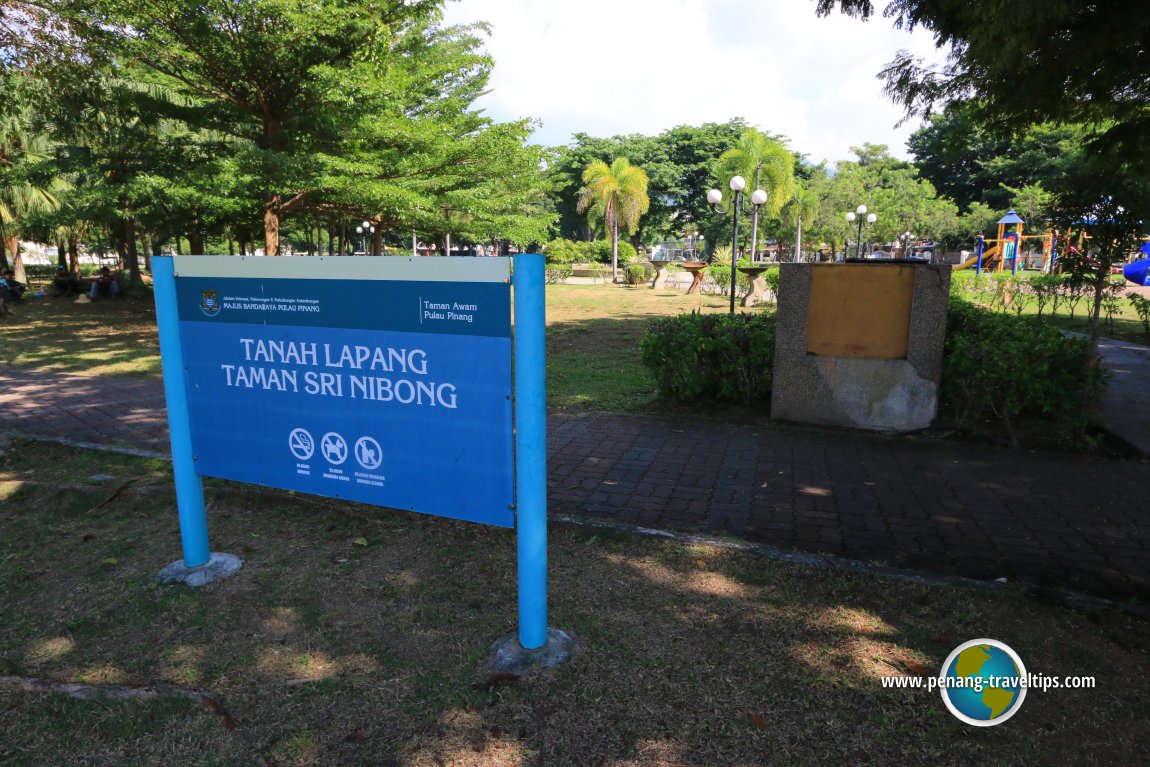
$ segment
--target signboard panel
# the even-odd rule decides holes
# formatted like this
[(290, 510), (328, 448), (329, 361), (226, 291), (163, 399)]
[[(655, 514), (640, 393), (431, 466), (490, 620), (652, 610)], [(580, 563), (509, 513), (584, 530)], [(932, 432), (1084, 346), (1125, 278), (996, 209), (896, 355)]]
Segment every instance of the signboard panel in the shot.
[(196, 473), (507, 527), (514, 526), (509, 268), (506, 259), (288, 258), (176, 257), (175, 280)]

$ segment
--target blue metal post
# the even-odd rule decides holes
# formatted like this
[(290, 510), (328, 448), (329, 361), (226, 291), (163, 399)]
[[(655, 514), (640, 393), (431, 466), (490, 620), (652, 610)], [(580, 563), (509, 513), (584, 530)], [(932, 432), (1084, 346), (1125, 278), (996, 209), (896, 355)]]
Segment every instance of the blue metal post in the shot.
[(1020, 258), (1021, 246), (1021, 240), (1019, 235), (1015, 234), (1014, 239), (1014, 257), (1012, 263), (1012, 275), (1017, 275), (1019, 258)]
[(976, 269), (976, 276), (980, 276), (982, 271), (984, 244), (984, 237), (979, 235)]
[(519, 631), (519, 645), (528, 650), (540, 648), (547, 643), (547, 536), (545, 368), (545, 323), (544, 256), (536, 254), (522, 254), (514, 258), (514, 373), (515, 395), (517, 532)]
[(162, 367), (182, 543), (185, 567), (198, 567), (208, 563), (210, 556), (205, 505), (201, 478), (195, 473), (181, 339), (180, 341), (174, 266), (172, 257), (152, 257), (152, 268)]

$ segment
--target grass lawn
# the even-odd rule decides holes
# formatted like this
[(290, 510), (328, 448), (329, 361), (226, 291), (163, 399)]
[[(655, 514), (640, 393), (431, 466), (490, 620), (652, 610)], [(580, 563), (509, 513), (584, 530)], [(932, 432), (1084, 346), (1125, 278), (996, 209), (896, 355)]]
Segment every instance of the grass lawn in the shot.
[[(1143, 344), (1150, 343), (1146, 330), (1133, 306), (1127, 297), (1131, 292), (1150, 299), (1150, 289), (1139, 287), (1118, 278), (1113, 279), (1123, 287), (1117, 295), (1117, 311), (1109, 318), (1104, 309), (1099, 319), (1102, 336)], [(1049, 304), (1043, 308), (1043, 317), (1061, 329), (1089, 335), (1093, 295), (1089, 293), (1083, 296), (1075, 306), (1073, 313), (1065, 300), (1061, 301), (1057, 312), (1052, 312)], [(1026, 301), (1020, 313), (1025, 316), (1037, 316), (1038, 308), (1035, 300), (1031, 295)], [(968, 291), (964, 297), (976, 302), (990, 302), (989, 294), (981, 296)], [(993, 292), (990, 286), (994, 275), (983, 275), (984, 284)], [(1033, 273), (1026, 273), (1023, 277), (1034, 277)], [(1014, 308), (1009, 308), (1008, 313), (1014, 313)]]
[(0, 362), (46, 370), (89, 373), (96, 375), (138, 374), (161, 376), (154, 306), (150, 296), (104, 300), (78, 305), (73, 298), (63, 297), (35, 299), (29, 295), (7, 318), (0, 318)]
[[(642, 406), (654, 397), (655, 389), (639, 359), (639, 342), (651, 321), (657, 317), (693, 311), (727, 311), (729, 299), (719, 296), (688, 296), (683, 289), (654, 291), (649, 288), (603, 285), (555, 285), (547, 287), (548, 357), (548, 403), (553, 409), (620, 410)], [(154, 309), (149, 297), (78, 304), (67, 298), (27, 299), (13, 317), (0, 321), (0, 362), (62, 372), (82, 372), (97, 375), (130, 374), (160, 376), (160, 366)]]
[[(511, 531), (218, 482), (207, 487), (213, 548), (245, 557), (246, 567), (231, 579), (197, 590), (157, 585), (154, 573), (180, 555), (176, 511), (167, 464), (18, 440), (0, 460), (0, 676), (0, 761), (5, 767), (52, 765), (436, 765), (631, 766), (813, 764), (1146, 764), (1150, 759), (1149, 636), (1144, 621), (1111, 612), (1085, 613), (1039, 604), (1013, 595), (909, 584), (776, 562), (712, 547), (560, 527), (550, 534), (550, 624), (572, 632), (587, 649), (565, 666), (517, 681), (486, 678), (478, 669), (485, 647), (515, 622), (515, 543)], [(1032, 673), (1095, 676), (1095, 690), (1030, 691), (1015, 717), (995, 728), (973, 728), (950, 715), (937, 692), (883, 689), (880, 677), (935, 673), (954, 646), (984, 636), (1012, 645)], [(62, 694), (18, 691), (11, 677), (125, 685), (160, 682), (193, 687), (213, 695), (230, 717), (175, 696), (146, 701), (75, 700)], [(100, 485), (84, 480), (96, 472), (114, 476)]]

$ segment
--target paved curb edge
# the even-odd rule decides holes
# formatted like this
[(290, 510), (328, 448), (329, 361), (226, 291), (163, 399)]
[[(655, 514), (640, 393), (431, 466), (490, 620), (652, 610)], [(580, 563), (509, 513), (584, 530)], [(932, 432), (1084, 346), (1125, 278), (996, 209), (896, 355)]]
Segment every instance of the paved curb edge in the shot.
[[(571, 527), (608, 530), (621, 533), (671, 540), (683, 543), (694, 543), (761, 556), (772, 560), (813, 566), (836, 571), (856, 573), (927, 585), (991, 590), (1007, 593), (1028, 593), (1028, 589), (1009, 584), (957, 576), (947, 576), (847, 559), (784, 549), (778, 547), (698, 534), (676, 532), (560, 514), (548, 514), (549, 521)], [(1110, 609), (1141, 617), (1150, 617), (1150, 606), (1120, 602), (1069, 590), (1058, 592), (1056, 602), (1073, 610)], [(98, 450), (132, 456), (170, 461), (171, 455), (133, 448), (78, 441), (6, 430), (0, 431), (2, 435), (86, 449)]]
[[(700, 534), (673, 532), (620, 523), (561, 515), (551, 515), (550, 520), (566, 526), (602, 530), (704, 545), (761, 556), (771, 560), (812, 566), (842, 572), (856, 573), (932, 586), (970, 588), (1029, 595), (1034, 592), (1031, 588), (1014, 584), (981, 580), (960, 576), (942, 575), (870, 563), (862, 561), (808, 553)], [(1150, 617), (1150, 606), (1120, 602), (1064, 589), (1051, 596), (1053, 602), (1077, 610), (1110, 609), (1141, 617)]]

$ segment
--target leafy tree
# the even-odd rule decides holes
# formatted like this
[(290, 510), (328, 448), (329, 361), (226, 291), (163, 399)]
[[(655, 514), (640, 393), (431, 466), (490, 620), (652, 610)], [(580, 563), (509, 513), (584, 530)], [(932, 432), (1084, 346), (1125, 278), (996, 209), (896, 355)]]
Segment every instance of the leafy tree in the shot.
[(1054, 194), (1044, 189), (1041, 181), (1018, 188), (1010, 187), (1004, 184), (1003, 186), (1011, 195), (1010, 208), (1015, 210), (1028, 224), (1033, 229), (1041, 229), (1041, 224), (1047, 217), (1052, 207), (1055, 198)]
[(1111, 279), (1112, 268), (1126, 261), (1129, 255), (1138, 251), (1146, 224), (1150, 219), (1150, 183), (1133, 173), (1115, 174), (1113, 164), (1101, 158), (1084, 162), (1062, 188), (1055, 192), (1053, 223), (1059, 230), (1084, 232), (1088, 238), (1078, 253), (1068, 253), (1061, 261), (1064, 272), (1069, 271), (1073, 279), (1084, 281), (1089, 286), (1092, 299), (1090, 314), (1092, 356), (1096, 359), (1100, 330), (1099, 318)]
[[(367, 218), (377, 225), (377, 251), (383, 228), (426, 222), (432, 229), (446, 210), (450, 223), (469, 219), (457, 216), (459, 200), (443, 197), (501, 173), (507, 153), (506, 134), (470, 107), (485, 87), (492, 61), (480, 51), (480, 27), (439, 27), (441, 1), (357, 3), (344, 0), (46, 0), (44, 6), (70, 25), (72, 35), (89, 55), (108, 53), (126, 76), (171, 90), (184, 100), (161, 113), (197, 129), (217, 132), (232, 141), (227, 155), (233, 162), (232, 195), (260, 201), (266, 253), (278, 254), (285, 217), (352, 219)], [(147, 35), (128, 34), (130, 29), (148, 29)], [(508, 131), (521, 132), (526, 123), (516, 123)]]
[(1012, 206), (1010, 188), (1018, 189), (1038, 183), (1049, 189), (1060, 184), (1080, 160), (1083, 146), (1089, 141), (1089, 130), (1083, 126), (1042, 123), (1027, 127), (1013, 138), (995, 134), (978, 117), (973, 105), (964, 102), (950, 105), (942, 114), (933, 116), (930, 123), (911, 135), (908, 145), (923, 178), (930, 180), (942, 194), (952, 197), (960, 208), (966, 209), (977, 200), (1002, 211)]
[(43, 170), (52, 148), (46, 135), (34, 128), (26, 78), (10, 70), (5, 70), (0, 75), (0, 81), (4, 82), (7, 98), (0, 107), (0, 235), (4, 243), (0, 251), (0, 268), (9, 268), (9, 259), (19, 281), (27, 282), (19, 245), (22, 225), (26, 219), (36, 214), (56, 209), (59, 205), (57, 197), (64, 187), (61, 180)]
[(712, 176), (716, 158), (733, 146), (746, 125), (742, 120), (736, 119), (726, 123), (709, 123), (699, 126), (678, 126), (653, 137), (634, 135), (599, 138), (577, 133), (571, 145), (559, 148), (550, 170), (553, 185), (559, 232), (563, 237), (586, 240), (594, 236), (586, 219), (578, 210), (578, 201), (582, 186), (582, 172), (591, 161), (600, 160), (609, 163), (616, 157), (625, 157), (648, 173), (650, 207), (632, 239), (632, 245), (650, 244), (681, 235), (689, 226), (709, 237), (717, 232), (714, 217), (705, 199), (705, 191), (714, 185)]
[(634, 232), (642, 215), (647, 212), (650, 204), (648, 194), (648, 177), (641, 168), (631, 165), (627, 158), (617, 158), (609, 165), (600, 160), (592, 161), (583, 172), (584, 187), (579, 200), (579, 210), (606, 221), (611, 236), (612, 248), (612, 282), (617, 280), (618, 254), (618, 236), (620, 224), (629, 231)]
[[(887, 93), (901, 103), (910, 115), (928, 115), (938, 105), (972, 99), (973, 115), (997, 134), (1014, 134), (1027, 126), (1047, 122), (1088, 125), (1094, 133), (1091, 149), (1096, 153), (1108, 151), (1146, 171), (1150, 158), (1141, 148), (1150, 126), (1150, 57), (1146, 48), (1150, 35), (1150, 16), (1143, 5), (1126, 0), (1050, 3), (1043, 0), (892, 0), (883, 11), (899, 29), (922, 27), (932, 32), (937, 46), (951, 49), (945, 67), (930, 67), (904, 50), (883, 70)], [(844, 14), (866, 18), (876, 9), (871, 0), (817, 0), (817, 14), (826, 16), (839, 6)]]
[(911, 164), (891, 157), (886, 146), (867, 144), (851, 149), (859, 159), (854, 162), (840, 162), (833, 177), (821, 179), (811, 186), (821, 200), (815, 226), (818, 236), (831, 242), (836, 249), (839, 242), (847, 243), (858, 235), (857, 224), (848, 224), (844, 215), (864, 203), (878, 218), (872, 226), (864, 224), (862, 233), (866, 241), (889, 243), (897, 241), (898, 236), (909, 231), (923, 238), (939, 238), (956, 227), (958, 219), (957, 209), (950, 200), (940, 197), (930, 183), (919, 178), (917, 169)]

